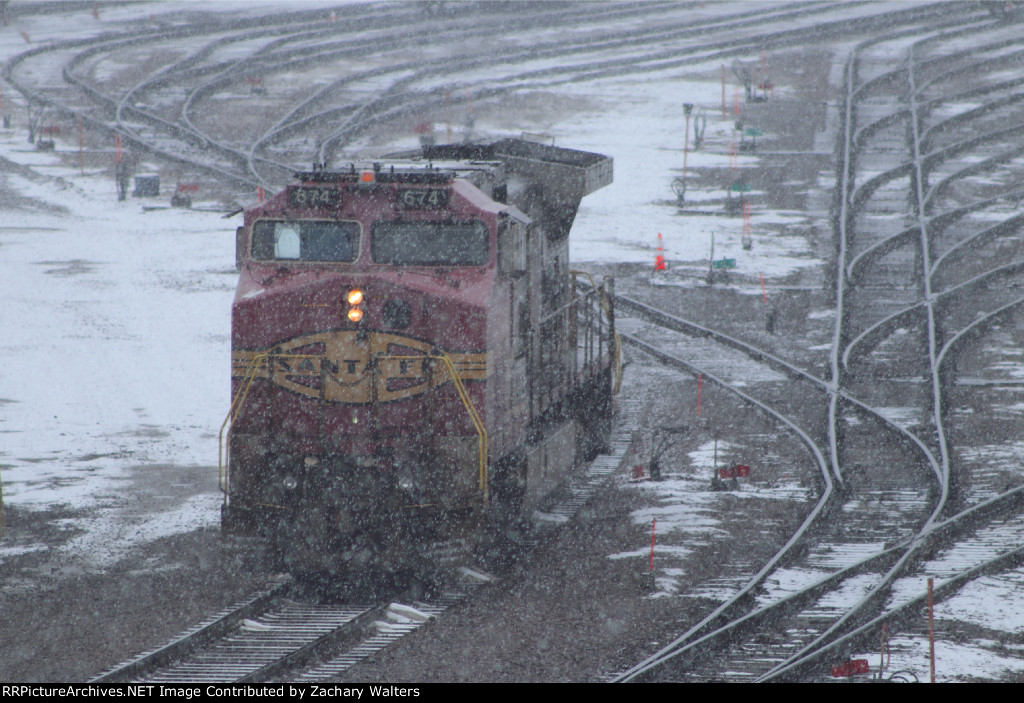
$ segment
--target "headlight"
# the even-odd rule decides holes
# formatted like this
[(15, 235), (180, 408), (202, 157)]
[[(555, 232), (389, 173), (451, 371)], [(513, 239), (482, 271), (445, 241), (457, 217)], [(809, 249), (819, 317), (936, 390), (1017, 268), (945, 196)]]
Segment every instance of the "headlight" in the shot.
[(410, 499), (416, 502), (419, 498), (420, 486), (418, 485), (417, 476), (418, 468), (413, 466), (405, 465), (397, 469), (395, 477), (395, 485), (398, 491), (406, 495), (406, 499)]
[(298, 481), (293, 475), (288, 475), (283, 479), (282, 484), (286, 489), (290, 491), (295, 489), (298, 485)]
[(345, 301), (351, 306), (347, 313), (347, 318), (352, 322), (357, 323), (362, 320), (364, 313), (360, 306), (364, 301), (364, 295), (362, 289), (350, 289), (345, 296)]

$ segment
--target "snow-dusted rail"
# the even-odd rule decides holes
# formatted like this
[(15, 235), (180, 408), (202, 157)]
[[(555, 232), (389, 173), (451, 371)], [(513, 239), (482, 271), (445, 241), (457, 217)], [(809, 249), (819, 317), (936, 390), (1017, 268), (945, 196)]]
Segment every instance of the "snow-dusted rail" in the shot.
[(144, 652), (91, 679), (89, 683), (103, 683), (127, 681), (138, 677), (153, 669), (183, 658), (191, 652), (216, 640), (240, 625), (244, 619), (251, 618), (265, 612), (275, 600), (283, 597), (289, 587), (289, 581), (282, 581), (232, 605), (179, 635), (166, 644), (152, 650)]
[[(137, 655), (90, 680), (95, 683), (112, 682), (190, 683), (195, 682), (256, 682), (282, 678), (302, 682), (319, 681), (334, 677), (385, 648), (472, 595), (473, 591), (493, 577), (463, 566), (455, 572), (460, 583), (444, 587), (437, 597), (422, 603), (406, 593), (394, 597), (411, 601), (412, 605), (384, 601), (376, 604), (313, 604), (293, 601), (295, 585), (290, 578), (239, 602), (153, 650)], [(638, 429), (640, 402), (625, 398), (617, 403), (616, 419), (607, 452), (597, 456), (582, 470), (576, 473), (541, 506), (526, 525), (512, 559), (528, 558), (538, 544), (554, 536), (621, 468), (632, 452), (632, 440)]]
[[(257, 186), (277, 187), (309, 159), (326, 163), (336, 149), (387, 118), (412, 114), (445, 101), (452, 82), (460, 76), (458, 101), (478, 100), (500, 93), (716, 60), (770, 48), (804, 44), (809, 37), (831, 36), (944, 14), (969, 15), (975, 10), (942, 4), (913, 6), (892, 12), (867, 13), (855, 2), (811, 2), (739, 10), (723, 16), (696, 18), (675, 3), (557, 6), (497, 19), (481, 29), (456, 30), (429, 25), (412, 5), (354, 7), (332, 25), (342, 37), (360, 43), (356, 32), (370, 27), (382, 29), (377, 48), (367, 48), (360, 57), (389, 64), (362, 74), (363, 78), (385, 77), (391, 84), (375, 98), (357, 103), (347, 100), (309, 112), (315, 103), (337, 91), (323, 90), (260, 135), (242, 135), (230, 144), (199, 131), (192, 116), (200, 100), (208, 98), (258, 65), (262, 73), (301, 69), (323, 59), (353, 51), (330, 41), (310, 47), (301, 44), (318, 31), (311, 26), (325, 19), (322, 11), (288, 13), (229, 23), (141, 30), (76, 42), (59, 42), (18, 55), (5, 66), (5, 77), (27, 97), (82, 120), (90, 129), (116, 131), (134, 147), (171, 160), (245, 191)], [(71, 53), (71, 67), (81, 58), (130, 42), (155, 46), (176, 36), (194, 38), (204, 35), (220, 36), (155, 75), (116, 95), (109, 95), (65, 69), (65, 79), (79, 87), (110, 117), (99, 117), (14, 75), (21, 63), (55, 52)], [(508, 37), (523, 36), (524, 48), (426, 60), (404, 68), (386, 57), (387, 48), (416, 38), (430, 44), (464, 35), (492, 36), (496, 32)], [(205, 66), (201, 60), (222, 43), (248, 40), (284, 31), (284, 35), (242, 60)], [(189, 89), (184, 106), (170, 115), (136, 104), (138, 97), (153, 87), (183, 86)], [(318, 145), (300, 164), (286, 163), (269, 152), (278, 141), (300, 135), (311, 137)], [(604, 31), (542, 43), (531, 39), (531, 33), (556, 24)], [(474, 22), (506, 11), (504, 5), (458, 6), (453, 12), (474, 12)], [(659, 23), (623, 31), (621, 22), (651, 16), (664, 17)], [(500, 67), (501, 76), (473, 77), (480, 67)], [(323, 135), (323, 124), (342, 122)], [(548, 67), (536, 68), (542, 58), (550, 59)], [(216, 74), (212, 81), (202, 78), (209, 70)], [(300, 46), (285, 48), (293, 39)]]
[[(779, 677), (791, 677), (794, 670), (806, 675), (812, 662), (820, 666), (821, 652), (832, 651), (830, 643), (873, 612), (895, 613), (881, 601), (906, 570), (912, 559), (932, 552), (938, 516), (944, 507), (949, 484), (949, 463), (944, 430), (939, 419), (937, 453), (928, 447), (914, 434), (900, 428), (921, 450), (936, 477), (939, 497), (928, 509), (929, 516), (912, 538), (850, 566), (807, 589), (771, 605), (738, 618), (724, 627), (686, 642), (681, 639), (662, 650), (660, 662), (650, 659), (619, 676), (616, 680), (657, 677), (652, 671), (655, 665), (678, 659), (672, 668), (678, 675), (682, 661), (706, 652), (707, 646), (714, 641), (735, 643), (738, 633), (755, 629), (758, 622), (777, 619), (783, 611), (794, 612), (826, 592), (850, 573), (859, 575), (883, 566), (884, 575), (827, 628), (804, 641), (795, 654), (769, 668), (757, 680), (773, 680)], [(922, 242), (926, 271), (932, 274), (949, 254), (932, 261), (927, 225), (923, 220), (923, 206), (938, 187), (946, 187), (952, 178), (944, 179), (941, 184), (925, 191), (923, 171), (931, 155), (923, 155), (919, 146), (923, 141), (920, 134), (912, 134), (913, 159), (883, 178), (876, 178), (870, 188), (854, 191), (852, 169), (857, 160), (856, 151), (875, 130), (856, 130), (854, 123), (855, 97), (864, 92), (856, 84), (856, 54), (848, 67), (847, 101), (844, 112), (845, 127), (841, 149), (844, 156), (838, 191), (839, 253), (840, 271), (844, 273), (847, 246), (856, 208), (863, 206), (877, 186), (896, 177), (913, 174), (918, 188), (914, 202), (919, 203), (918, 224), (898, 236), (909, 240), (913, 237)], [(930, 318), (930, 363), (934, 414), (940, 415), (943, 404), (940, 374), (943, 363), (955, 345), (1024, 301), (1016, 300), (980, 317), (952, 337), (940, 350), (935, 330), (934, 307), (944, 297), (952, 298), (999, 276), (1014, 274), (1020, 270), (1020, 262), (1000, 266), (934, 294), (926, 290), (923, 301), (894, 315), (874, 327), (881, 329), (893, 327), (910, 315), (923, 313)], [(853, 396), (843, 383), (844, 372), (852, 359), (866, 352), (863, 333), (846, 346), (842, 343), (847, 337), (844, 299), (847, 293), (847, 276), (841, 273), (837, 282), (837, 315), (833, 362), (832, 383), (816, 378), (759, 350), (749, 349), (750, 355), (793, 376), (809, 381), (830, 394), (837, 408), (839, 399), (853, 400)], [(966, 565), (961, 571), (968, 576), (954, 577), (953, 582), (959, 582), (978, 572), (1012, 560), (1014, 539), (1011, 535), (999, 556), (983, 563)], [(714, 337), (733, 349), (743, 349), (744, 343), (690, 323), (676, 323), (675, 327), (696, 335)], [(999, 516), (1019, 513), (1020, 490), (1016, 489), (999, 496)], [(947, 529), (957, 526), (955, 533), (961, 537), (977, 527), (966, 512), (942, 524)], [(879, 121), (891, 125), (909, 117), (919, 124), (919, 106), (912, 101), (900, 116)], [(1008, 231), (1010, 225), (1004, 223), (989, 232), (971, 236), (977, 243)], [(898, 72), (907, 81), (914, 81), (914, 64), (910, 63)], [(870, 82), (884, 85), (892, 81), (891, 73)], [(988, 163), (1001, 163), (1015, 154), (1008, 154), (989, 159)], [(665, 323), (665, 315), (660, 313), (647, 317)], [(960, 153), (961, 149), (947, 148), (946, 153)], [(989, 141), (974, 139), (972, 145)], [(999, 135), (1005, 137), (1009, 132), (1003, 129)], [(630, 305), (619, 302), (620, 310)], [(736, 668), (736, 661), (730, 661), (730, 668)], [(830, 425), (835, 426), (835, 410)], [(956, 247), (969, 248), (961, 242)], [(865, 404), (864, 410), (875, 412)]]
[[(886, 605), (883, 600), (891, 592), (898, 592), (900, 583), (915, 579), (912, 563), (936, 552), (935, 527), (940, 524), (940, 515), (947, 509), (951, 475), (948, 433), (945, 427), (946, 388), (944, 363), (967, 335), (974, 334), (1023, 302), (1022, 297), (981, 314), (942, 345), (936, 323), (940, 305), (947, 300), (962, 301), (967, 291), (998, 276), (1019, 273), (1019, 264), (1004, 264), (940, 292), (933, 291), (932, 280), (938, 265), (933, 252), (938, 235), (935, 226), (944, 226), (968, 213), (983, 209), (997, 198), (963, 206), (937, 216), (925, 214), (933, 195), (952, 180), (981, 170), (974, 165), (928, 189), (928, 170), (941, 159), (923, 151), (922, 127), (924, 115), (919, 99), (923, 89), (916, 82), (918, 67), (914, 53), (929, 43), (979, 29), (975, 27), (923, 38), (909, 48), (906, 67), (897, 72), (907, 81), (908, 107), (904, 110), (910, 126), (908, 135), (911, 196), (916, 224), (882, 243), (883, 247), (894, 241), (912, 241), (916, 234), (921, 265), (921, 301), (911, 309), (904, 309), (867, 329), (844, 350), (844, 370), (856, 350), (860, 351), (866, 336), (891, 332), (912, 313), (925, 316), (924, 339), (927, 350), (927, 379), (930, 386), (932, 433), (930, 441), (936, 449), (940, 468), (936, 499), (931, 515), (886, 574), (885, 578), (831, 627), (761, 677), (763, 681), (804, 676), (851, 637), (843, 629), (862, 635), (885, 619), (902, 613), (909, 605)], [(981, 538), (1004, 543), (990, 549), (1000, 554), (991, 559), (964, 565), (945, 584), (950, 589), (975, 577), (979, 573), (1014, 560), (1020, 533), (1003, 526), (1001, 535)], [(990, 134), (939, 150), (944, 158), (997, 139)], [(1010, 515), (1019, 522), (1019, 490), (1012, 490), (1000, 496), (1004, 509), (999, 516)], [(959, 517), (941, 524), (961, 526), (954, 538), (959, 540), (978, 526)], [(986, 160), (990, 164), (1001, 163), (1016, 155), (1017, 147), (1011, 147), (1006, 154)], [(862, 253), (846, 272), (874, 259)], [(998, 139), (1015, 136), (1020, 128), (998, 131)], [(889, 172), (897, 178), (907, 172), (906, 164)], [(850, 200), (862, 207), (869, 198), (853, 196)], [(942, 57), (929, 62), (941, 66)], [(951, 70), (939, 75), (955, 75)], [(1015, 42), (1000, 42), (1003, 47)], [(870, 617), (872, 610), (881, 614)], [(851, 98), (857, 91), (849, 90)]]

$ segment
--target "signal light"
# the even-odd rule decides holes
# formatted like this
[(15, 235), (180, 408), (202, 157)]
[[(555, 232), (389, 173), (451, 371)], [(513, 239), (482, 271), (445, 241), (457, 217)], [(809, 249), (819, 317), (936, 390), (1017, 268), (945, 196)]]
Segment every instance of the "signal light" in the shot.
[(375, 183), (375, 175), (373, 170), (362, 170), (360, 173), (360, 183)]
[(359, 322), (363, 317), (363, 312), (360, 308), (354, 307), (348, 311), (347, 316), (350, 321), (355, 322)]
[(347, 301), (350, 305), (358, 305), (362, 302), (364, 297), (363, 293), (360, 289), (354, 289), (349, 291), (346, 297)]

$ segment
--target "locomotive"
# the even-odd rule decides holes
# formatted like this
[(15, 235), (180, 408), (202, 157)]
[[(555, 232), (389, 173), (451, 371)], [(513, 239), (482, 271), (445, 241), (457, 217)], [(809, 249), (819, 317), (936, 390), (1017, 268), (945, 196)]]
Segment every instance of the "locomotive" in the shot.
[(296, 572), (337, 572), (368, 567), (442, 566), (463, 560), (494, 525), (510, 525), (542, 504), (580, 458), (600, 451), (610, 434), (617, 349), (609, 279), (585, 282), (568, 265), (568, 234), (582, 197), (612, 182), (611, 157), (510, 137), (487, 144), (432, 145), (394, 156), (390, 162), (296, 173), (296, 183), (245, 213), (236, 235), (236, 262), (240, 275), (232, 310), (232, 404), (222, 432), (221, 487), (223, 532), (252, 538), (270, 547), (276, 563)]

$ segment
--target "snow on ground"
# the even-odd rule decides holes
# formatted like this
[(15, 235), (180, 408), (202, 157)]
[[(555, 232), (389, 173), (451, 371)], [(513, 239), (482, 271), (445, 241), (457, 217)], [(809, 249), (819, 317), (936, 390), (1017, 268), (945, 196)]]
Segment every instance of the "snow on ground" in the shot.
[[(41, 509), (60, 505), (90, 513), (67, 521), (79, 534), (65, 549), (105, 565), (126, 549), (166, 533), (217, 523), (217, 434), (227, 408), (230, 305), (234, 287), (233, 244), (235, 220), (223, 220), (219, 213), (168, 209), (144, 212), (142, 205), (164, 205), (167, 200), (118, 202), (110, 177), (61, 165), (58, 156), (34, 151), (26, 144), (19, 112), (12, 129), (0, 131), (0, 157), (32, 167), (52, 180), (41, 182), (6, 173), (2, 187), (63, 211), (50, 213), (41, 207), (4, 211), (0, 232), (1, 351), (7, 363), (0, 375), (0, 457), (5, 501), (10, 505)], [(561, 146), (602, 152), (615, 158), (615, 183), (584, 200), (571, 240), (573, 258), (581, 262), (650, 262), (657, 233), (662, 231), (668, 260), (707, 260), (711, 235), (715, 235), (715, 257), (735, 257), (769, 277), (821, 262), (810, 258), (802, 237), (785, 237), (786, 224), (802, 221), (799, 213), (756, 213), (752, 231), (773, 228), (777, 233), (751, 253), (739, 249), (739, 219), (678, 216), (672, 203), (671, 180), (682, 171), (680, 96), (699, 104), (716, 105), (720, 89), (716, 64), (708, 67), (706, 83), (682, 79), (678, 70), (557, 86), (558, 91), (596, 109), (559, 115), (547, 126)], [(144, 8), (105, 8), (95, 27), (74, 18), (27, 19), (23, 28), (37, 41), (86, 33), (151, 14), (158, 19), (196, 7), (174, 1)], [(729, 162), (723, 145), (732, 123), (709, 118), (706, 139), (720, 148), (688, 154), (691, 167), (716, 167)], [(174, 498), (156, 493), (145, 506), (129, 505), (128, 488), (136, 482), (166, 482)], [(21, 37), (9, 31), (0, 35), (0, 57), (12, 56), (26, 48)], [(117, 546), (93, 553), (90, 547), (113, 541)], [(752, 165), (754, 157), (740, 156), (739, 167)]]
[[(935, 681), (939, 683), (962, 681), (995, 681), (1006, 675), (1019, 670), (1019, 647), (1007, 647), (997, 642), (977, 639), (966, 643), (939, 641), (935, 645), (936, 673)], [(889, 640), (890, 653), (886, 676), (901, 672), (910, 672), (920, 682), (927, 682), (929, 678), (929, 641), (927, 635), (919, 636), (896, 636)], [(867, 659), (873, 668), (877, 669), (880, 653), (873, 651), (852, 655), (850, 659)]]
[[(565, 90), (604, 108), (600, 111), (584, 113), (559, 125), (561, 134), (570, 135), (557, 144), (608, 154), (615, 159), (615, 182), (582, 202), (574, 226), (569, 252), (575, 260), (610, 262), (653, 263), (658, 234), (662, 233), (664, 255), (669, 262), (708, 262), (714, 238), (714, 258), (736, 258), (738, 272), (781, 277), (807, 266), (821, 265), (821, 261), (810, 257), (805, 237), (787, 233), (787, 226), (808, 221), (803, 214), (755, 208), (750, 220), (754, 245), (750, 251), (741, 249), (742, 219), (698, 215), (678, 216), (671, 181), (682, 175), (684, 124), (679, 106), (682, 101), (708, 107), (704, 149), (687, 154), (687, 169), (728, 168), (728, 143), (732, 137), (733, 121), (721, 121), (712, 110), (719, 100), (720, 85), (715, 78), (718, 66), (707, 66), (705, 83), (683, 78), (674, 70), (644, 76), (641, 82), (635, 77), (620, 77), (564, 86)], [(688, 203), (722, 197), (721, 191), (705, 192), (694, 188), (687, 191)], [(736, 155), (737, 169), (753, 167), (757, 157)], [(765, 135), (764, 142), (769, 144), (771, 135)]]
[[(144, 200), (118, 201), (110, 177), (63, 166), (56, 155), (36, 152), (27, 147), (20, 105), (12, 130), (0, 130), (0, 158), (32, 167), (49, 180), (30, 180), (0, 167), (0, 190), (26, 199), (24, 208), (0, 210), (0, 353), (6, 361), (0, 374), (0, 460), (5, 503), (25, 509), (70, 508), (73, 515), (62, 520), (76, 535), (59, 550), (98, 569), (115, 562), (140, 543), (218, 522), (219, 495), (216, 485), (217, 436), (229, 399), (229, 317), (235, 279), (233, 264), (234, 221), (200, 210), (143, 210)], [(668, 262), (707, 262), (713, 237), (715, 258), (737, 258), (739, 271), (774, 279), (822, 262), (796, 230), (807, 221), (803, 213), (757, 209), (752, 215), (753, 250), (740, 248), (740, 218), (678, 215), (671, 182), (682, 173), (683, 101), (707, 110), (706, 148), (687, 154), (689, 169), (727, 167), (732, 123), (715, 117), (720, 89), (717, 64), (699, 67), (553, 86), (548, 89), (588, 107), (577, 111), (552, 111), (549, 124), (535, 126), (553, 135), (557, 145), (605, 153), (615, 158), (615, 182), (582, 202), (570, 242), (574, 262), (652, 263), (660, 232)], [(657, 534), (685, 534), (684, 547), (657, 546), (656, 557), (678, 559), (723, 530), (709, 514), (719, 495), (703, 489), (705, 481), (682, 476), (644, 487), (659, 492), (655, 505), (632, 515), (638, 526), (657, 520)], [(196, 9), (192, 2), (168, 2), (144, 6), (102, 7), (102, 20), (91, 26), (79, 16), (30, 18), (18, 26), (37, 43), (95, 32), (151, 14), (157, 19)], [(1012, 583), (981, 580), (942, 605), (945, 616), (978, 619), (977, 612), (991, 613), (989, 627), (1021, 631), (1012, 600)], [(994, 677), (1009, 665), (982, 645), (954, 653), (951, 644), (948, 656), (957, 658), (955, 669)], [(766, 589), (778, 595), (819, 575), (779, 572)], [(0, 60), (27, 49), (23, 37), (14, 31), (0, 33)], [(684, 570), (668, 565), (659, 571), (658, 594), (673, 593)], [(689, 456), (701, 477), (711, 470), (713, 447), (703, 445)], [(42, 544), (3, 545), (0, 558), (44, 549)], [(696, 205), (722, 195), (693, 188), (686, 195)], [(732, 585), (708, 584), (701, 595), (722, 598)], [(252, 3), (221, 3), (217, 9), (249, 14)], [(295, 10), (295, 3), (261, 4), (261, 12)], [(772, 489), (745, 489), (740, 497), (773, 497)], [(648, 559), (649, 547), (609, 557)], [(740, 155), (736, 168), (751, 168), (756, 157)], [(908, 423), (909, 412), (895, 407), (889, 411)], [(826, 310), (811, 313), (816, 320), (833, 314)]]
[(983, 577), (967, 585), (955, 595), (935, 606), (936, 618), (960, 619), (976, 623), (993, 630), (1017, 634), (1024, 633), (1024, 611), (1020, 606), (1020, 584), (1024, 576), (1024, 569), (1018, 569), (1001, 574)]
[[(115, 558), (131, 545), (174, 532), (186, 531), (216, 522), (216, 435), (228, 401), (229, 319), (234, 282), (232, 225), (218, 213), (178, 210), (144, 212), (140, 200), (117, 201), (113, 182), (98, 174), (82, 176), (61, 164), (57, 156), (29, 151), (21, 129), (0, 131), (0, 157), (26, 163), (55, 180), (36, 182), (8, 174), (1, 176), (3, 188), (65, 210), (67, 214), (47, 212), (45, 207), (4, 212), (0, 230), (0, 330), (0, 351), (6, 362), (0, 376), (0, 429), (5, 503), (30, 508), (63, 507), (96, 511), (68, 527), (85, 531), (62, 548), (75, 555), (98, 553), (85, 547), (97, 543), (117, 544), (120, 548), (103, 550), (102, 562)], [(128, 516), (124, 490), (141, 470), (165, 483), (188, 480), (199, 495), (172, 506), (157, 498)], [(206, 468), (179, 478), (179, 466)]]

